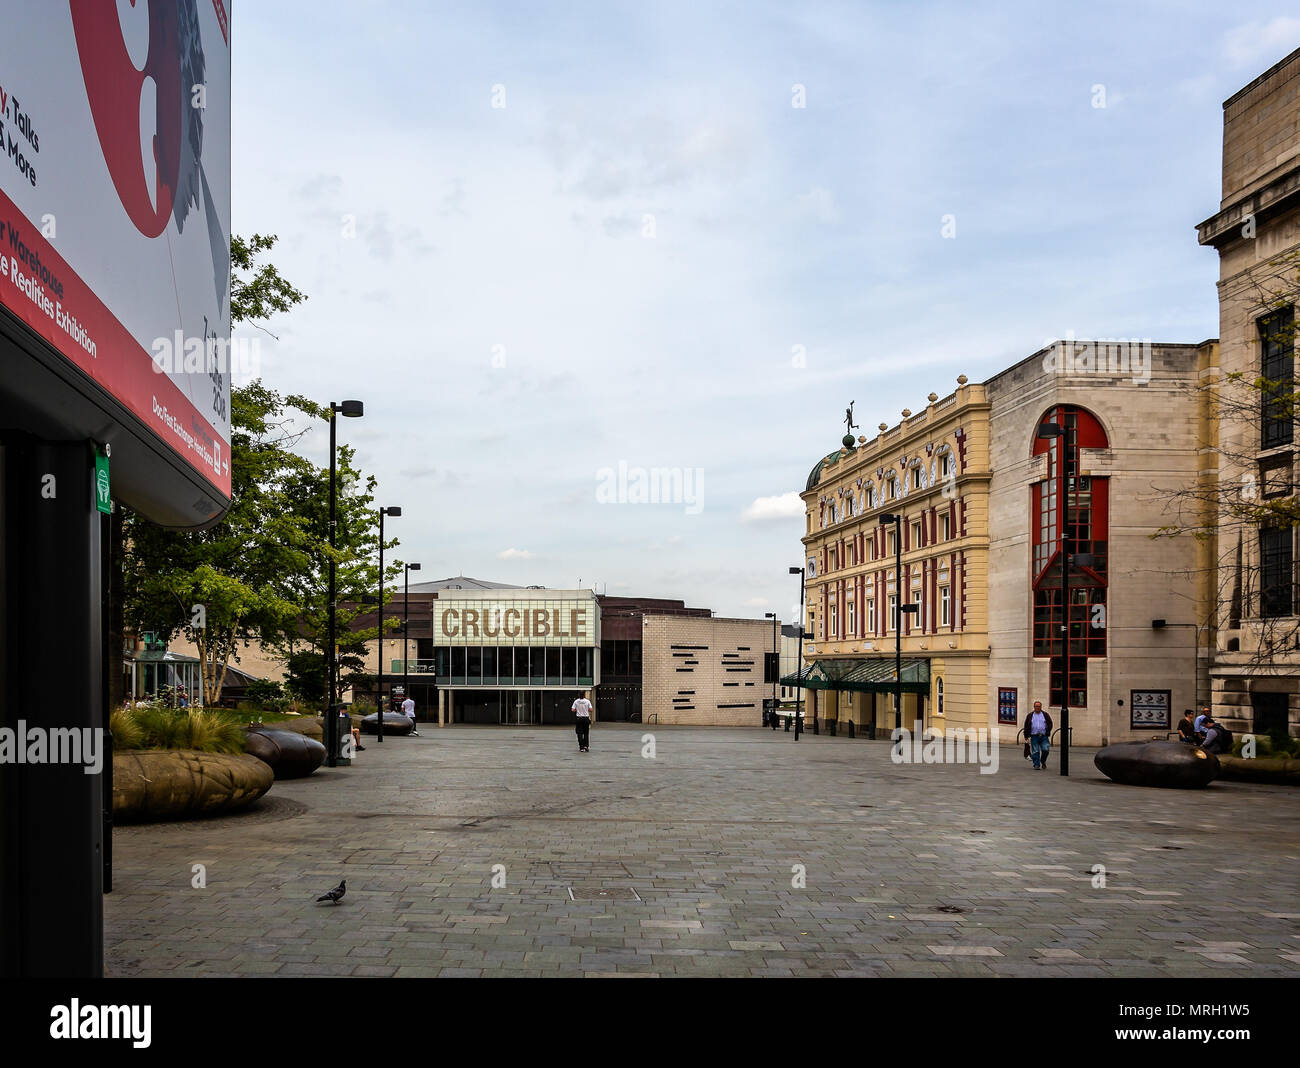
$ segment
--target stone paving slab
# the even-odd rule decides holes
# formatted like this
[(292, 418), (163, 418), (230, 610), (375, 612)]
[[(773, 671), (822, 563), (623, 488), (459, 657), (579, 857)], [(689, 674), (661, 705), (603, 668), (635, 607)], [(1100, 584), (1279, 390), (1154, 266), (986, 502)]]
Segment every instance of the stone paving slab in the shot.
[[(886, 743), (740, 729), (596, 725), (591, 753), (578, 754), (568, 729), (456, 727), (370, 745), (350, 768), (322, 769), (308, 779), (282, 782), (246, 813), (211, 820), (116, 829), (114, 891), (105, 898), (107, 975), (336, 975), (473, 977), (514, 975), (927, 976), (1298, 976), (1300, 967), (1300, 791), (1237, 782), (1186, 792), (1119, 786), (1097, 773), (1088, 750), (1074, 751), (1071, 778), (1029, 773), (1016, 748), (1005, 747), (998, 774), (980, 775), (975, 765), (894, 765)], [(341, 905), (317, 905), (313, 899), (344, 877), (349, 886)], [(569, 890), (634, 892), (575, 900)], [(655, 736), (655, 759), (641, 756), (645, 733)], [(1201, 919), (1209, 903), (1216, 918), (1210, 935)]]

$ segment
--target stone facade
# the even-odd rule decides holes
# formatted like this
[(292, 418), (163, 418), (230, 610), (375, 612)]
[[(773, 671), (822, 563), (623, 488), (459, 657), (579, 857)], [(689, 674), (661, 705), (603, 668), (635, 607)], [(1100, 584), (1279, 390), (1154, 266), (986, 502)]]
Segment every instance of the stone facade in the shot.
[[(1002, 728), (1009, 741), (1036, 699), (1051, 707), (1065, 698), (1051, 684), (1053, 667), (1061, 674), (1059, 605), (1060, 529), (1066, 516), (1087, 516), (1087, 536), (1071, 534), (1071, 667), (1081, 683), (1070, 688), (1072, 740), (1088, 746), (1161, 734), (1161, 716), (1134, 725), (1129, 712), (1136, 690), (1142, 711), (1154, 700), (1168, 703), (1167, 731), (1207, 688), (1207, 662), (1196, 650), (1206, 593), (1207, 552), (1190, 534), (1156, 538), (1157, 531), (1175, 521), (1171, 492), (1195, 482), (1208, 427), (1195, 386), (1217, 359), (1217, 344), (1153, 344), (1142, 339), (1089, 342), (1070, 339), (1054, 343), (981, 384), (966, 383), (942, 401), (931, 393), (927, 409), (821, 460), (806, 487), (807, 664), (833, 674), (837, 665), (888, 680), (808, 691), (810, 715), (882, 729), (894, 726), (892, 685), (896, 635), (882, 607), (896, 594), (891, 523), (881, 524), (881, 514), (901, 514), (905, 599), (919, 610), (903, 620), (902, 658), (929, 686), (904, 695), (901, 722), (933, 728)], [(1069, 427), (1077, 461), (1036, 435), (1038, 426), (1052, 420)], [(1067, 509), (1053, 494), (1061, 485), (1058, 465), (1078, 463)], [(999, 725), (999, 691), (1016, 694), (1016, 722)]]
[[(1221, 210), (1198, 226), (1199, 242), (1217, 249), (1220, 259), (1219, 299), (1222, 373), (1241, 374), (1250, 383), (1265, 375), (1262, 319), (1281, 310), (1292, 322), (1283, 336), (1287, 363), (1293, 365), (1295, 305), (1300, 297), (1300, 48), (1225, 101)], [(1300, 619), (1294, 582), (1295, 530), (1281, 531), (1290, 557), (1282, 564), (1285, 608), (1264, 609), (1259, 588), (1269, 580), (1261, 573), (1260, 548), (1266, 526), (1230, 515), (1228, 501), (1220, 495), (1220, 518), (1211, 547), (1218, 567), (1211, 616), (1217, 638), (1212, 667), (1213, 711), (1238, 732), (1286, 726), (1292, 735), (1300, 735)], [(1213, 457), (1206, 463), (1224, 490), (1257, 485), (1264, 494), (1275, 479), (1288, 497), (1295, 483), (1296, 440), (1293, 431), (1281, 441), (1264, 439), (1262, 419), (1223, 417)]]
[(710, 617), (705, 618), (646, 614), (642, 622), (643, 662), (643, 723), (762, 727), (764, 700), (772, 696), (772, 684), (765, 681), (764, 656), (776, 650), (771, 621)]
[[(1215, 357), (1215, 342), (1192, 345), (1153, 344), (1141, 358), (1143, 368), (1100, 372), (1063, 357), (1066, 350), (1084, 343), (1068, 341), (1043, 350), (987, 381), (992, 423), (988, 590), (992, 644), (988, 665), (987, 724), (996, 726), (998, 689), (1016, 688), (1021, 721), (1035, 699), (1050, 707), (1050, 658), (1035, 655), (1032, 646), (1032, 486), (1049, 478), (1046, 454), (1032, 455), (1039, 419), (1059, 406), (1076, 406), (1089, 412), (1104, 430), (1107, 447), (1080, 447), (1080, 479), (1108, 479), (1106, 598), (1096, 625), (1105, 630), (1106, 656), (1087, 657), (1086, 706), (1071, 705), (1072, 739), (1080, 745), (1100, 745), (1152, 736), (1152, 729), (1131, 726), (1132, 691), (1170, 691), (1170, 731), (1183, 711), (1206, 694), (1208, 659), (1196, 653), (1197, 622), (1203, 619), (1203, 554), (1192, 535), (1153, 539), (1155, 531), (1178, 520), (1170, 493), (1194, 483), (1205, 429), (1195, 386)], [(1167, 620), (1164, 630), (1152, 630), (1155, 619)]]
[[(983, 726), (989, 646), (987, 581), (990, 408), (984, 387), (960, 377), (957, 390), (942, 399), (932, 392), (926, 407), (891, 428), (883, 422), (873, 440), (863, 436), (817, 463), (802, 495), (807, 511), (803, 542), (806, 574), (805, 663), (894, 662), (896, 632), (890, 605), (900, 596), (895, 536), (901, 537), (902, 601), (918, 605), (918, 613), (902, 615), (902, 657), (927, 662), (929, 693), (907, 693), (902, 698), (901, 722), (909, 727), (918, 720), (929, 726)], [(891, 693), (809, 688), (806, 715), (833, 724), (852, 721), (856, 728), (889, 729), (896, 722)], [(881, 525), (881, 514), (901, 515), (901, 523)]]

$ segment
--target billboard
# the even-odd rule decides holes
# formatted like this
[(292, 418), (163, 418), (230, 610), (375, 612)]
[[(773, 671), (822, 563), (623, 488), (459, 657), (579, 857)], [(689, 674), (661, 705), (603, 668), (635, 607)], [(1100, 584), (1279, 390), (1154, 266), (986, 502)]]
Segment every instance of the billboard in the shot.
[(113, 445), (113, 492), (140, 510), (174, 526), (206, 522), (220, 514), (230, 496), (230, 32), (228, 0), (66, 0), (24, 7), (21, 31), (0, 36), (0, 304), (20, 325), (6, 321), (0, 395), (14, 397), (15, 409), (35, 412), (35, 432), (84, 436)]

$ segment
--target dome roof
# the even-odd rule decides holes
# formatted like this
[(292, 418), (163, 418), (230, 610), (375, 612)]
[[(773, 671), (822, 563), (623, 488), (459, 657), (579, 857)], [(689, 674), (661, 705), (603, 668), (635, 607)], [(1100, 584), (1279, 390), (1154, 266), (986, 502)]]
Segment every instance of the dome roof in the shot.
[(840, 451), (838, 451), (827, 455), (818, 462), (811, 471), (806, 482), (805, 491), (812, 490), (818, 483), (823, 468), (826, 463), (840, 455)]

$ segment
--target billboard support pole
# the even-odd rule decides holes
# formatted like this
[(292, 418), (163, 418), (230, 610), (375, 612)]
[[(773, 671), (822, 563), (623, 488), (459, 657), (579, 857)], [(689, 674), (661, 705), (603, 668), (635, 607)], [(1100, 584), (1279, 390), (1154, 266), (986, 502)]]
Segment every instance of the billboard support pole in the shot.
[[(0, 437), (0, 644), (0, 724), (20, 735), (25, 762), (0, 765), (0, 973), (25, 977), (101, 977), (103, 968), (104, 800), (101, 774), (86, 774), (96, 755), (106, 761), (103, 684), (101, 520), (95, 505), (95, 450), (90, 442), (43, 442), (27, 435), (7, 434)], [(62, 729), (61, 760), (53, 763), (54, 728)], [(32, 739), (44, 737), (39, 760)], [(75, 730), (80, 746), (66, 744)]]

